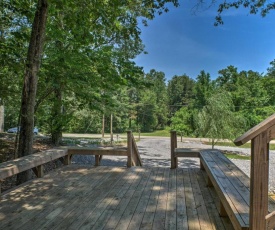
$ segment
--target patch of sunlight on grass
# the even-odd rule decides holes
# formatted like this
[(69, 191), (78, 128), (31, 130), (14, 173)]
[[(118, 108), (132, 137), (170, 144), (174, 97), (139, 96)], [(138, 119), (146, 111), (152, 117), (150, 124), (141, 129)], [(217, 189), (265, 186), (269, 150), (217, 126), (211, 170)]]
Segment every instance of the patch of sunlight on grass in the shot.
[(227, 154), (224, 154), (227, 158), (232, 159), (248, 160), (252, 159), (250, 158), (252, 157), (243, 155), (235, 154), (231, 154), (225, 153)]
[[(166, 137), (170, 137), (170, 131), (169, 129), (165, 129), (163, 130), (158, 130), (151, 132), (141, 132), (140, 135), (143, 136), (153, 136)], [(134, 135), (138, 135), (137, 131), (136, 133), (135, 131)]]

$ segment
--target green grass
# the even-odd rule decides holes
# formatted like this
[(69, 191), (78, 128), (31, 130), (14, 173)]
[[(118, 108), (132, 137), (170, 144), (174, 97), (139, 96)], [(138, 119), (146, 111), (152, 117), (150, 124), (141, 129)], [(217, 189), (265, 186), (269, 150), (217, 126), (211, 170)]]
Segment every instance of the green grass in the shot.
[[(240, 146), (236, 146), (233, 142), (218, 142), (214, 145), (217, 146), (225, 146), (234, 147), (247, 148), (251, 148), (251, 144), (249, 143), (245, 143), (245, 144)], [(270, 144), (270, 150), (275, 150), (275, 144)], [(203, 144), (210, 145), (211, 145), (211, 142), (206, 142)]]
[(251, 159), (250, 156), (247, 156), (235, 154), (226, 153), (224, 154), (227, 158), (231, 159), (235, 159), (246, 160), (250, 160)]
[[(164, 130), (155, 130), (157, 131), (143, 133), (142, 131), (140, 134), (142, 136), (153, 136), (166, 137), (170, 137), (170, 130), (166, 129)], [(136, 136), (139, 134), (136, 132), (134, 132), (134, 135)]]

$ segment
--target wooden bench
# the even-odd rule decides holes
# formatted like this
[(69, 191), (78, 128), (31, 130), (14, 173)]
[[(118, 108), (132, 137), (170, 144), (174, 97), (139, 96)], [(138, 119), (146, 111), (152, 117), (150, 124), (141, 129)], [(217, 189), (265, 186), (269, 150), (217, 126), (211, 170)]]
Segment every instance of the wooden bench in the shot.
[[(43, 165), (46, 163), (56, 160), (56, 159), (65, 158), (63, 161), (65, 164), (68, 163), (67, 154), (68, 156), (68, 150), (65, 148), (54, 148), (56, 149), (52, 149), (37, 153), (5, 162), (0, 164), (0, 181), (17, 174), (27, 170), (32, 169), (38, 178), (39, 177), (43, 177), (44, 173), (43, 169), (44, 169)], [(0, 193), (1, 191), (1, 185), (0, 187)]]
[(201, 150), (200, 155), (201, 167), (206, 171), (207, 175), (207, 184), (214, 187), (219, 197), (220, 201), (220, 205), (219, 210), (220, 216), (228, 216), (230, 219), (235, 229), (249, 229), (249, 199), (250, 195), (249, 186), (249, 178), (233, 163), (218, 150)]
[(235, 229), (266, 230), (275, 229), (275, 202), (268, 195), (269, 142), (275, 138), (275, 113), (273, 115), (248, 131), (233, 142), (237, 145), (241, 145), (251, 140), (251, 169), (250, 178), (245, 174), (232, 162), (227, 158), (218, 150), (212, 150), (177, 149), (177, 138), (175, 130), (171, 132), (171, 169), (178, 167), (177, 157), (200, 157), (201, 168), (205, 170), (207, 174), (207, 184), (214, 187), (220, 200), (219, 212), (221, 216), (228, 216), (230, 219)]

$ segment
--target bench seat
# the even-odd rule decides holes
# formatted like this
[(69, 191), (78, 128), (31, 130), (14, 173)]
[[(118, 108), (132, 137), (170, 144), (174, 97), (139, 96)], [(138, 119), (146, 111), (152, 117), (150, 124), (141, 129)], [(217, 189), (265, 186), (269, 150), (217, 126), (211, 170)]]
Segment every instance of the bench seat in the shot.
[(220, 209), (219, 211), (221, 216), (228, 216), (230, 219), (235, 229), (249, 229), (249, 199), (250, 195), (249, 186), (249, 178), (233, 163), (227, 158), (218, 150), (202, 150), (200, 153), (201, 160), (201, 164), (207, 173), (209, 186), (213, 185), (220, 199)]

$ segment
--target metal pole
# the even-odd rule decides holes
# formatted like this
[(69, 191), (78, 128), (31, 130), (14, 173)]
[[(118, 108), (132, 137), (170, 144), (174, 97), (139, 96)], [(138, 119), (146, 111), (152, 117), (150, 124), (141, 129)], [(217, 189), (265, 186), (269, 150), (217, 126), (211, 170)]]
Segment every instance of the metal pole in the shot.
[(111, 113), (111, 118), (110, 127), (111, 125), (110, 130), (111, 140), (111, 144), (113, 144), (113, 132), (112, 127), (113, 129), (112, 125), (113, 127), (113, 116)]
[(104, 132), (105, 126), (104, 128), (105, 122), (105, 116), (103, 113), (102, 122), (102, 138), (104, 138)]

